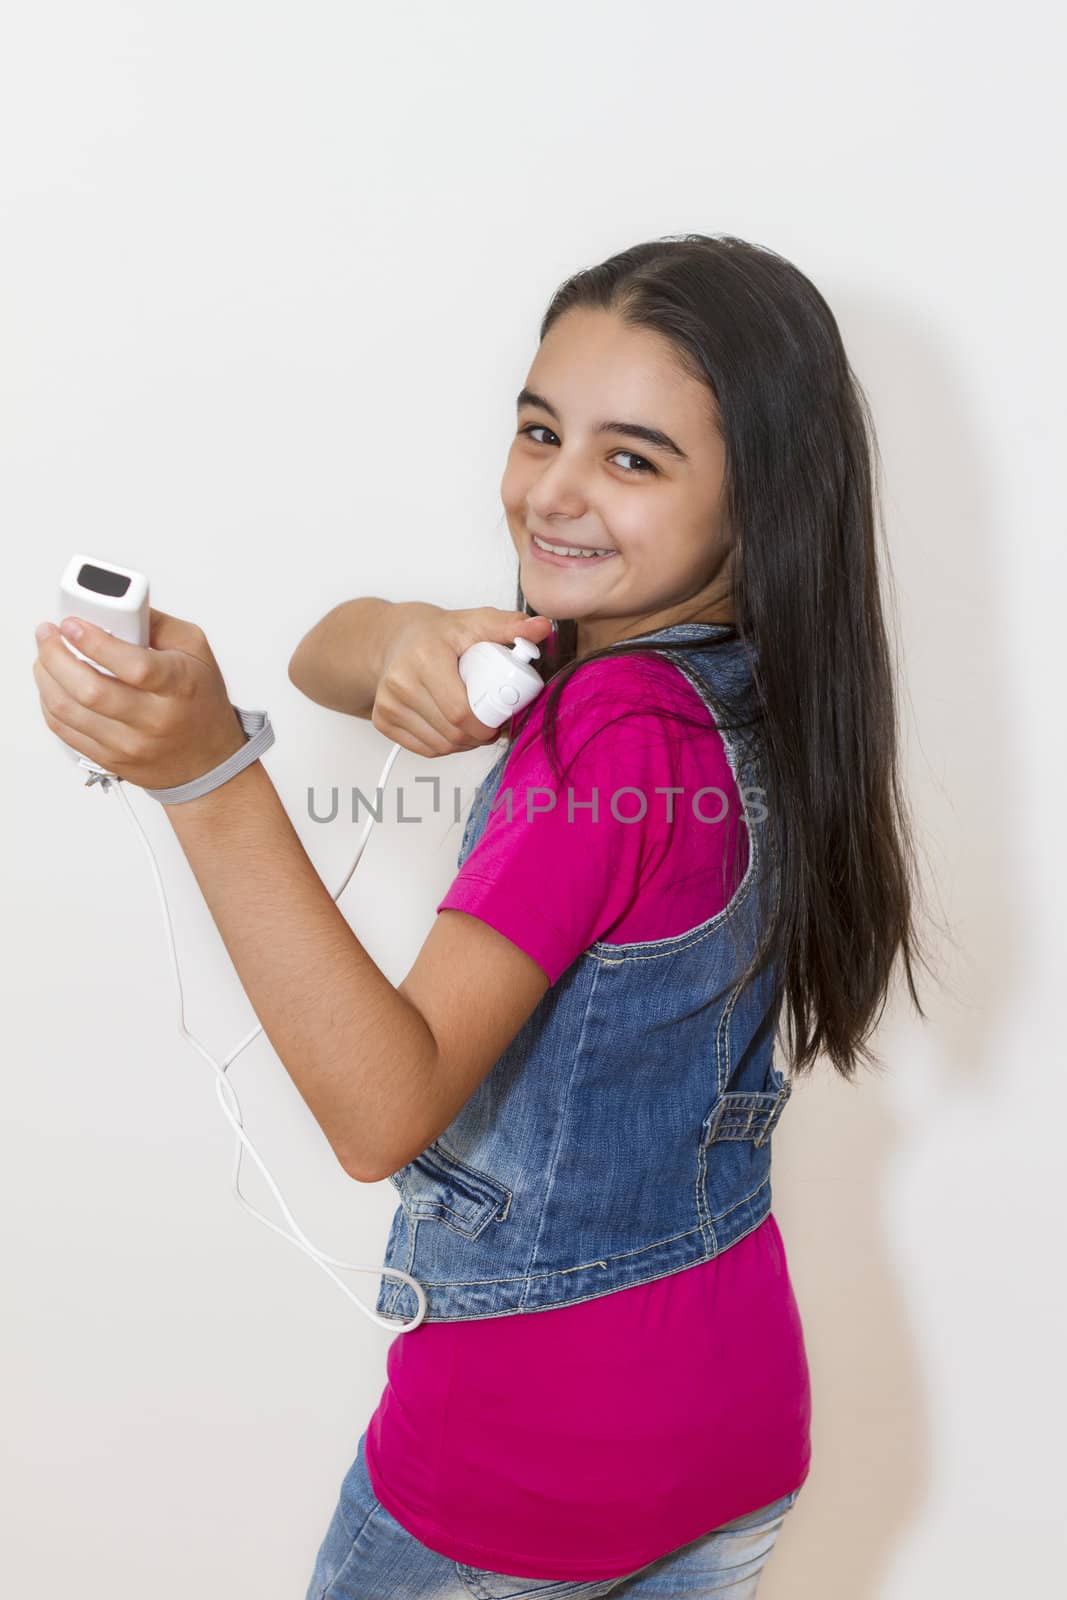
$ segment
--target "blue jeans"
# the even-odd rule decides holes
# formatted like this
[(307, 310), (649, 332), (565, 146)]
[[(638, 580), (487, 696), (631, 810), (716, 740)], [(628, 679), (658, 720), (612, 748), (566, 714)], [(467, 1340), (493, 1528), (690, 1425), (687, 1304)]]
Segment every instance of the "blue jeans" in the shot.
[(542, 1595), (547, 1600), (640, 1597), (680, 1600), (711, 1595), (718, 1600), (749, 1600), (756, 1595), (759, 1577), (799, 1489), (754, 1512), (738, 1518), (631, 1573), (614, 1578), (569, 1580), (512, 1577), (459, 1563), (429, 1549), (403, 1528), (374, 1495), (365, 1465), (363, 1433), (355, 1459), (344, 1478), (337, 1507), (320, 1548), (305, 1600), (511, 1600)]

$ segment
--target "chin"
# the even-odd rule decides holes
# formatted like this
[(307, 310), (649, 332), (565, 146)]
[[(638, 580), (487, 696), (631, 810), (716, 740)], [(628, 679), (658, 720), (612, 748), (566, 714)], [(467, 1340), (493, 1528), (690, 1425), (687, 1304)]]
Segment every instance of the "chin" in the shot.
[(524, 596), (529, 606), (541, 614), (557, 615), (552, 609), (551, 585), (545, 583), (543, 569), (536, 567), (531, 561), (523, 560), (519, 562), (519, 582)]

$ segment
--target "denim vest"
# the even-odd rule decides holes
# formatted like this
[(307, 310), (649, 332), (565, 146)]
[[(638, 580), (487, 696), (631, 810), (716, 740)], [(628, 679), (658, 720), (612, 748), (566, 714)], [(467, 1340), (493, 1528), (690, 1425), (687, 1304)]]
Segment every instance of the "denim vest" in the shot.
[[(748, 825), (749, 857), (745, 873), (727, 908), (679, 935), (635, 943), (594, 942), (547, 990), (535, 1010), (442, 1135), (389, 1178), (400, 1196), (389, 1234), (384, 1263), (414, 1276), (427, 1294), (426, 1321), (463, 1321), (562, 1307), (662, 1277), (713, 1258), (756, 1228), (771, 1210), (771, 1134), (793, 1085), (772, 1063), (779, 1008), (773, 965), (744, 987), (738, 981), (759, 943), (756, 874), (771, 871), (760, 833), (764, 796), (759, 734), (732, 730), (722, 735)], [(705, 688), (752, 677), (739, 639), (716, 651), (686, 651), (685, 642), (722, 626), (688, 622), (640, 637), (671, 642), (670, 657), (711, 707)], [(510, 752), (505, 748), (476, 791), (457, 859), (460, 865), (481, 836)], [(406, 1322), (419, 1312), (415, 1292), (400, 1279), (383, 1277), (375, 1308), (380, 1316)]]

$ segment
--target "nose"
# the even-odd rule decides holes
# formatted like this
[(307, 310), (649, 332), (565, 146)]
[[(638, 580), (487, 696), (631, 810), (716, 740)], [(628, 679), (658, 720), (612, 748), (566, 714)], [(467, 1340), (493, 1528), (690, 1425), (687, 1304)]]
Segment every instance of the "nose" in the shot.
[(568, 459), (560, 452), (541, 467), (527, 494), (527, 502), (532, 517), (546, 526), (552, 518), (574, 520), (582, 516), (587, 508), (588, 496), (581, 468), (572, 460)]

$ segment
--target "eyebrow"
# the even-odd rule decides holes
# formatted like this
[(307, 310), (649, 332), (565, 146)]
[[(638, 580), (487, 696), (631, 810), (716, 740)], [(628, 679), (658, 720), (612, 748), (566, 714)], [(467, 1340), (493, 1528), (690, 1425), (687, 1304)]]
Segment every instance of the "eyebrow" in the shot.
[[(593, 431), (597, 434), (615, 433), (634, 438), (658, 447), (684, 463), (690, 459), (671, 437), (660, 430), (638, 423), (611, 420), (598, 423)], [(541, 395), (527, 388), (522, 388), (517, 397), (517, 408), (521, 409), (524, 405), (542, 408), (558, 422), (562, 420), (555, 408)]]

